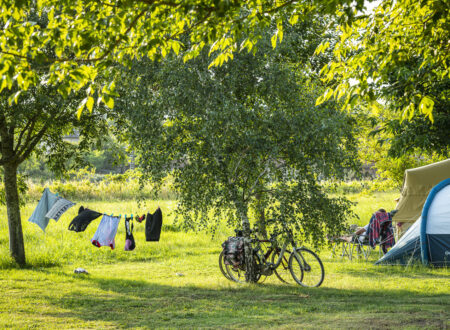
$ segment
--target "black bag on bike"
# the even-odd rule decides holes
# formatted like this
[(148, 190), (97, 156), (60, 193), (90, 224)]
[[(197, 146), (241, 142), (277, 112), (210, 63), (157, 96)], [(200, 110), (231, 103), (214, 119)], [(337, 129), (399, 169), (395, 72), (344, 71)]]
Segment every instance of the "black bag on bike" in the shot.
[(224, 255), (224, 263), (228, 265), (235, 267), (242, 265), (244, 261), (244, 237), (230, 237), (222, 244)]

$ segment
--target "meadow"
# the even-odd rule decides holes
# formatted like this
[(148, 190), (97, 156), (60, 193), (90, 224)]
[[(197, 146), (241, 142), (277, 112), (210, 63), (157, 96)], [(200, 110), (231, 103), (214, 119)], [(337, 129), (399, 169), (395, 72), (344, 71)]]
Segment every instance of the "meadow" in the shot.
[[(446, 269), (433, 269), (420, 266), (400, 267), (373, 266), (377, 253), (368, 261), (334, 258), (326, 247), (320, 251), (326, 274), (324, 283), (320, 288), (308, 289), (298, 286), (282, 284), (273, 276), (261, 284), (239, 284), (228, 281), (220, 272), (217, 262), (222, 242), (233, 233), (231, 228), (220, 227), (214, 236), (201, 232), (182, 232), (173, 225), (173, 211), (176, 207), (175, 199), (149, 200), (139, 206), (135, 200), (91, 200), (87, 203), (76, 199), (77, 205), (66, 212), (58, 222), (51, 220), (44, 234), (38, 226), (27, 221), (38, 201), (28, 201), (22, 209), (22, 216), (28, 268), (16, 269), (9, 256), (6, 211), (4, 207), (0, 208), (0, 253), (0, 328), (44, 327), (49, 328), (197, 328), (210, 327), (233, 328), (415, 328), (441, 329), (450, 326), (450, 272)], [(160, 242), (145, 242), (144, 223), (135, 223), (136, 250), (124, 252), (125, 230), (122, 220), (116, 239), (116, 249), (94, 247), (90, 242), (100, 220), (94, 221), (85, 232), (77, 233), (66, 230), (81, 205), (109, 214), (142, 214), (162, 207), (164, 223)], [(396, 192), (366, 194), (349, 194), (349, 198), (358, 203), (355, 210), (360, 219), (350, 219), (350, 223), (365, 224), (373, 211), (381, 207), (394, 209)], [(74, 269), (80, 267), (85, 268), (90, 275), (75, 274)]]

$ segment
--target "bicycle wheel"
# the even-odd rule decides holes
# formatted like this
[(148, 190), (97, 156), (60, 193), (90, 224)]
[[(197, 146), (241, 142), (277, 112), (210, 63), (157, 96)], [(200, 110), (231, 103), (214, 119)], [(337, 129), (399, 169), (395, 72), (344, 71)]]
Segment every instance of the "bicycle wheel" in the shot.
[(225, 264), (225, 268), (231, 280), (240, 283), (244, 283), (245, 281), (245, 269), (244, 265), (238, 266), (234, 266)]
[(289, 259), (289, 267), (292, 276), (297, 283), (305, 287), (317, 287), (321, 285), (324, 279), (324, 268), (322, 263), (319, 257), (313, 252), (305, 248), (297, 248), (296, 251), (298, 255), (297, 258), (293, 252)]
[[(248, 281), (246, 277), (246, 267), (244, 263), (238, 266), (234, 266), (225, 264), (225, 268), (227, 272), (231, 279), (232, 280), (239, 283), (243, 283), (248, 282)], [(255, 284), (257, 282), (262, 282), (265, 280), (266, 276), (261, 276), (260, 268), (260, 264), (258, 256), (257, 256), (255, 252), (253, 259), (255, 268), (257, 271)]]
[[(295, 281), (294, 281), (290, 272), (289, 265), (289, 256), (292, 252), (288, 250), (286, 250), (281, 262), (278, 267), (274, 270), (274, 272), (277, 277), (281, 282), (291, 284), (295, 284)], [(271, 263), (274, 264), (277, 262), (280, 254), (280, 249), (276, 250), (278, 251), (274, 251), (271, 255)]]
[(224, 255), (223, 251), (222, 251), (219, 256), (219, 267), (222, 273), (228, 280), (232, 280), (232, 279), (228, 274), (225, 267), (226, 266), (224, 262)]
[(245, 264), (243, 263), (240, 265), (235, 266), (223, 263), (224, 264), (226, 273), (227, 273), (230, 280), (240, 283), (244, 283), (246, 282), (245, 271)]
[(263, 264), (257, 254), (258, 253), (254, 253), (254, 264), (257, 270), (257, 277), (256, 282), (259, 283), (263, 283), (267, 278), (267, 276), (261, 274), (261, 269), (263, 265)]

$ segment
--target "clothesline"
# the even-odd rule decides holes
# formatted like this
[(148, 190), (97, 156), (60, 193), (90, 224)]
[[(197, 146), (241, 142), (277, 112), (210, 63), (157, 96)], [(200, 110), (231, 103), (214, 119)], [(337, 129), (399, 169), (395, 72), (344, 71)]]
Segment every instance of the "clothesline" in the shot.
[[(110, 246), (113, 250), (115, 247), (115, 239), (122, 214), (115, 216), (113, 212), (110, 215), (85, 208), (81, 206), (76, 217), (70, 223), (68, 229), (77, 232), (83, 232), (92, 221), (103, 215), (99, 225), (91, 241), (92, 244), (98, 247), (105, 246)], [(71, 207), (76, 204), (59, 196), (58, 193), (54, 194), (47, 188), (45, 188), (42, 196), (36, 208), (28, 221), (36, 223), (44, 232), (51, 218), (57, 222), (62, 215)], [(148, 213), (141, 216), (136, 215), (135, 220), (140, 223), (146, 219), (145, 229), (146, 241), (159, 241), (162, 224), (162, 212), (158, 205), (158, 209), (153, 214)], [(126, 238), (125, 251), (132, 251), (135, 247), (135, 242), (132, 233), (134, 226), (132, 222), (133, 218), (133, 213), (129, 218), (125, 213), (125, 220)]]

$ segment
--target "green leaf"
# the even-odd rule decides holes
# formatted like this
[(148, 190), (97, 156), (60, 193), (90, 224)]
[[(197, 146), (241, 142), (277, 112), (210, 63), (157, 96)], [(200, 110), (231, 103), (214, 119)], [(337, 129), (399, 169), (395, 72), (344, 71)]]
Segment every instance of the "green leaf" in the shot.
[(103, 97), (103, 101), (106, 105), (107, 106), (111, 109), (115, 108), (114, 107), (114, 98), (110, 97), (111, 96), (104, 95)]
[(291, 25), (295, 25), (298, 22), (299, 16), (300, 15), (294, 14), (290, 17), (289, 22)]
[(22, 92), (23, 91), (19, 91), (9, 96), (8, 101), (9, 104), (12, 105), (14, 101), (15, 104), (17, 104), (18, 100), (19, 97)]
[(177, 56), (179, 55), (180, 48), (180, 44), (176, 41), (175, 40), (172, 44), (172, 48)]
[(431, 122), (434, 122), (434, 119), (432, 113), (434, 106), (434, 102), (430, 97), (426, 96), (424, 96), (421, 101), (419, 105), (419, 110), (424, 114), (428, 116)]
[(89, 111), (92, 112), (93, 107), (94, 103), (94, 98), (91, 96), (89, 96), (86, 103), (86, 106)]
[(325, 100), (323, 95), (320, 95), (322, 96), (318, 97), (315, 103), (316, 106), (318, 106), (324, 102)]
[(86, 98), (82, 100), (77, 110), (77, 119), (79, 120), (81, 117), (82, 113), (87, 101), (87, 98)]
[(275, 33), (271, 38), (271, 43), (273, 48), (277, 47), (276, 46), (277, 40), (277, 33)]

